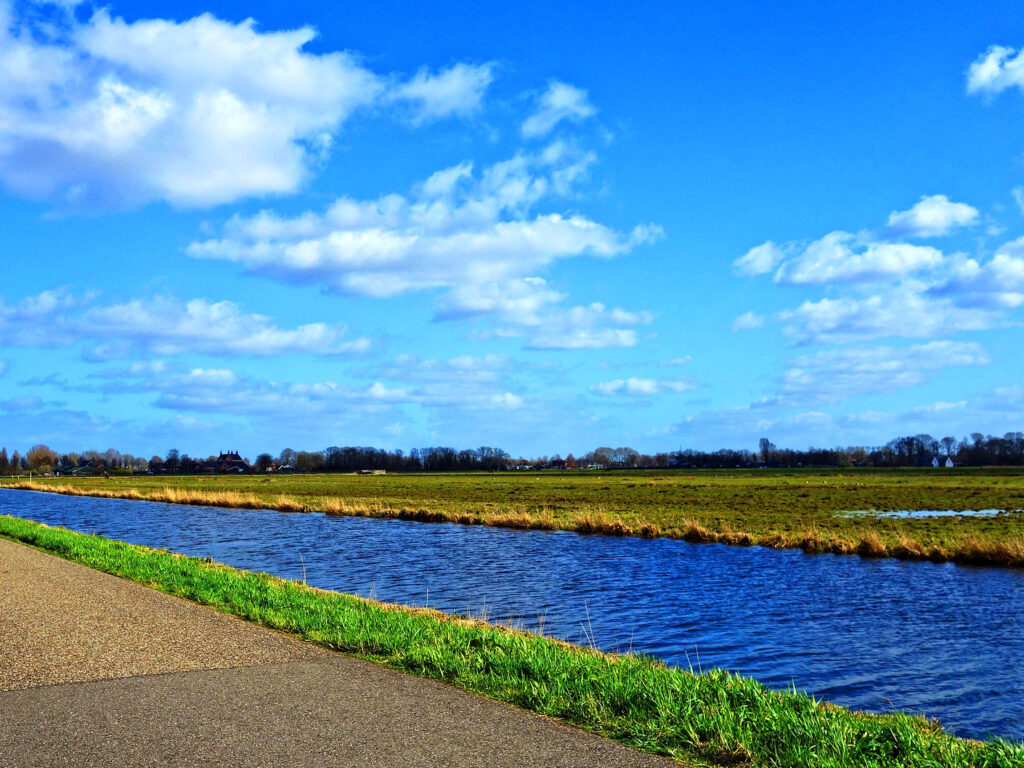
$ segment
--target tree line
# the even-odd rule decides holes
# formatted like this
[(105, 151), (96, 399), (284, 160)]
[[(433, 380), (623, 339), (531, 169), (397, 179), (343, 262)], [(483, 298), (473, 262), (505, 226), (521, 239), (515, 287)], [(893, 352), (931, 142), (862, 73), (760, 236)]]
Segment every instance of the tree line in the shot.
[[(276, 455), (261, 452), (251, 464), (246, 458), (245, 465), (253, 472), (346, 472), (369, 471), (406, 472), (511, 471), (537, 469), (712, 469), (768, 467), (776, 468), (821, 467), (825, 468), (929, 466), (935, 458), (942, 463), (948, 458), (957, 466), (1024, 466), (1024, 432), (1010, 432), (1000, 437), (975, 433), (960, 439), (950, 436), (938, 438), (925, 434), (897, 437), (882, 446), (800, 450), (779, 448), (767, 438), (760, 439), (758, 449), (701, 451), (690, 449), (644, 454), (628, 447), (600, 447), (584, 453), (516, 459), (500, 448), (485, 446), (474, 449), (457, 449), (443, 446), (391, 451), (374, 447), (332, 446), (320, 451), (296, 451), (288, 447)], [(206, 463), (217, 459), (216, 455), (199, 460), (172, 448), (163, 457), (156, 455), (147, 460), (112, 448), (102, 452), (91, 450), (61, 454), (40, 443), (23, 453), (0, 448), (0, 475), (41, 474), (84, 472), (116, 474), (194, 474)]]

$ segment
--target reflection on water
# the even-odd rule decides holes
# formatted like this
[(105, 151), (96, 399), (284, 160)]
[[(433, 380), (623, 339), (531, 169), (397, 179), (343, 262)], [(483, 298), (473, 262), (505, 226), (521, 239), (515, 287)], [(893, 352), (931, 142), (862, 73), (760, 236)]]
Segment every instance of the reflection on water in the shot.
[(908, 518), (951, 517), (991, 517), (1005, 515), (1021, 515), (1024, 510), (984, 509), (972, 510), (872, 510), (849, 510), (836, 513), (836, 517), (843, 517), (862, 518), (866, 517), (903, 519)]
[(11, 514), (86, 532), (215, 559), (237, 567), (270, 572), (288, 578), (306, 577), (310, 585), (453, 612), (487, 613), (492, 621), (509, 621), (578, 643), (591, 634), (601, 649), (642, 651), (684, 667), (721, 667), (754, 677), (776, 688), (794, 687), (851, 708), (878, 711), (905, 709), (933, 716), (958, 735), (1024, 737), (1024, 571), (890, 560), (689, 543), (664, 539), (646, 540), (397, 521), (171, 505), (7, 490), (0, 492), (0, 514)]

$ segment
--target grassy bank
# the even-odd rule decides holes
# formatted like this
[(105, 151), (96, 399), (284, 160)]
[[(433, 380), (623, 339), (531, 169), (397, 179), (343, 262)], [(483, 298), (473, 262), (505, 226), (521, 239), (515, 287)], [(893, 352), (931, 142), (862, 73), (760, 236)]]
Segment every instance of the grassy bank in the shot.
[(881, 471), (752, 471), (655, 474), (643, 472), (623, 473), (397, 475), (381, 476), (321, 475), (222, 477), (139, 477), (21, 480), (2, 481), (11, 487), (179, 503), (353, 515), (619, 535), (681, 538), (692, 541), (802, 549), (806, 551), (1024, 567), (1024, 513), (984, 518), (933, 517), (918, 520), (836, 516), (847, 510), (1024, 509), (1024, 470), (931, 470)]
[(393, 668), (435, 679), (562, 720), (645, 750), (695, 764), (718, 765), (847, 767), (860, 766), (1020, 768), (1024, 763), (1024, 745), (1004, 741), (976, 742), (949, 737), (936, 724), (903, 714), (867, 715), (820, 703), (800, 694), (772, 692), (755, 681), (716, 671), (697, 675), (644, 658), (604, 654), (524, 633), (448, 616), (437, 612), (386, 605), (347, 595), (321, 591), (271, 576), (236, 570), (214, 563), (0, 515), (0, 535), (80, 563), (205, 604), (325, 646), (380, 661)]

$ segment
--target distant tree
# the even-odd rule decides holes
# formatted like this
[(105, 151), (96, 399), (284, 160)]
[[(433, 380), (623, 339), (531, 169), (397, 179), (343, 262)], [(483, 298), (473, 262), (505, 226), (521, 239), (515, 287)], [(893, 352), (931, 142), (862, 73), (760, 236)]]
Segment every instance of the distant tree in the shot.
[(10, 460), (11, 466), (11, 474), (21, 474), (24, 468), (23, 465), (23, 459), (17, 450), (15, 450)]
[(321, 470), (324, 465), (324, 457), (322, 453), (316, 452), (311, 452), (301, 451), (296, 454), (295, 461), (296, 468), (304, 472), (315, 472)]
[(278, 460), (280, 466), (295, 466), (297, 455), (296, 451), (290, 448), (285, 448), (281, 453)]
[(768, 438), (762, 437), (759, 441), (759, 449), (761, 460), (766, 462), (772, 460), (776, 447)]
[(56, 468), (58, 457), (55, 451), (42, 444), (37, 444), (27, 452), (26, 457), (30, 471), (42, 473), (51, 472)]
[(266, 473), (273, 464), (273, 457), (268, 453), (262, 453), (257, 456), (254, 468), (256, 472), (262, 473)]
[(0, 451), (0, 475), (6, 475), (11, 473), (11, 463), (8, 457), (6, 447), (3, 447)]
[(176, 449), (172, 448), (167, 452), (164, 463), (165, 471), (174, 472), (178, 471), (180, 464), (180, 452)]
[(122, 463), (122, 457), (119, 451), (113, 448), (109, 448), (103, 455), (103, 459), (106, 466), (111, 469), (121, 468)]
[(947, 457), (952, 457), (954, 448), (957, 442), (957, 438), (950, 436), (946, 436), (939, 441), (941, 444), (944, 452)]

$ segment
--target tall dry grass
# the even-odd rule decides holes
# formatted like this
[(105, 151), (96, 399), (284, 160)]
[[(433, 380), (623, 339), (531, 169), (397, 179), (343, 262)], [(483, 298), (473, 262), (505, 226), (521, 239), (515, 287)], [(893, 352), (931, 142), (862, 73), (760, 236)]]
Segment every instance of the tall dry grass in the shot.
[(379, 500), (359, 501), (332, 496), (301, 498), (279, 495), (262, 498), (254, 493), (189, 489), (168, 486), (144, 492), (134, 488), (85, 487), (68, 484), (19, 481), (2, 487), (71, 495), (247, 509), (273, 509), (284, 512), (322, 512), (328, 515), (391, 518), (421, 522), (440, 522), (522, 529), (565, 530), (585, 534), (655, 538), (663, 536), (695, 543), (716, 543), (744, 546), (755, 545), (778, 549), (800, 549), (809, 553), (856, 554), (867, 557), (894, 557), (899, 559), (942, 561), (1024, 568), (1024, 536), (995, 541), (970, 535), (943, 546), (921, 543), (903, 532), (885, 538), (872, 530), (854, 541), (828, 531), (808, 530), (797, 536), (776, 532), (758, 534), (730, 529), (714, 530), (695, 520), (684, 520), (680, 525), (666, 529), (646, 521), (627, 521), (598, 507), (587, 507), (571, 516), (556, 517), (548, 508), (511, 507), (499, 510), (435, 509), (400, 507)]

